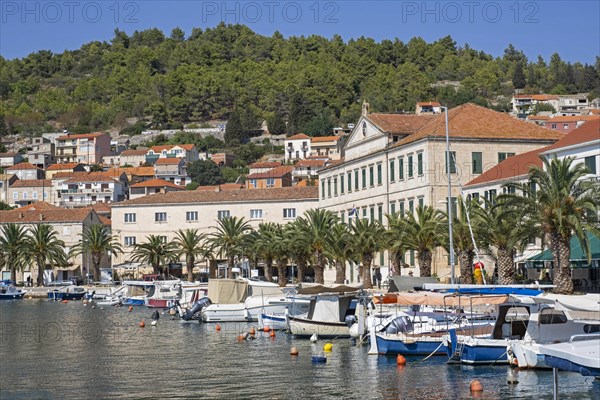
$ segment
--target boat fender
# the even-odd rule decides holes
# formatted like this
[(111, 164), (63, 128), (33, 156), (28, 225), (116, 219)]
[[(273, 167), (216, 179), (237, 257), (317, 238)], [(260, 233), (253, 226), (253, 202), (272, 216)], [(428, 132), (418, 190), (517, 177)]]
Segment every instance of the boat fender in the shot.
[(155, 310), (152, 314), (151, 319), (154, 320), (159, 320), (160, 316), (160, 312), (159, 314), (158, 310)]

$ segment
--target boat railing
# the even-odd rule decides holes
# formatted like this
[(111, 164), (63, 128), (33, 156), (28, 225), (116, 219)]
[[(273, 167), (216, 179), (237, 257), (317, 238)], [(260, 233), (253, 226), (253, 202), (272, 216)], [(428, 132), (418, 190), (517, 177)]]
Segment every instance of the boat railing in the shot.
[(591, 334), (582, 334), (572, 335), (569, 340), (569, 344), (570, 343), (581, 341), (592, 340), (600, 339), (600, 333), (595, 333)]

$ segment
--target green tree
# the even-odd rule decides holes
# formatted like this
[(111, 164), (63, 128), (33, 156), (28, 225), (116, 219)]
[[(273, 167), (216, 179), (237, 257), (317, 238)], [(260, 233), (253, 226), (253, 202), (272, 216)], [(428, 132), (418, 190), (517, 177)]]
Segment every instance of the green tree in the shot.
[(209, 236), (209, 241), (219, 256), (227, 258), (228, 268), (228, 278), (234, 278), (233, 269), (235, 266), (235, 258), (243, 256), (247, 243), (247, 234), (251, 229), (250, 225), (243, 218), (231, 217), (224, 217), (217, 222), (216, 231)]
[(431, 267), (434, 249), (443, 244), (447, 222), (442, 212), (430, 206), (418, 206), (414, 213), (408, 212), (405, 215), (404, 225), (405, 245), (408, 249), (417, 251), (420, 271), (420, 276), (427, 277), (431, 277)]
[(286, 129), (286, 125), (282, 115), (280, 113), (276, 112), (277, 113), (274, 113), (273, 117), (269, 119), (267, 123), (268, 129), (270, 134), (277, 135), (284, 134)]
[(40, 224), (34, 226), (28, 230), (28, 234), (25, 243), (30, 259), (34, 262), (38, 269), (37, 276), (37, 286), (43, 286), (43, 274), (47, 264), (59, 266), (67, 266), (67, 255), (64, 250), (65, 246), (65, 242), (57, 238), (58, 234), (50, 225), (44, 224)]
[(153, 269), (153, 273), (164, 275), (165, 273), (165, 265), (176, 258), (177, 254), (175, 244), (172, 242), (167, 242), (166, 238), (158, 235), (148, 235), (145, 242), (137, 244), (135, 244), (131, 257), (131, 262), (141, 262), (150, 265)]
[(331, 229), (331, 238), (328, 243), (326, 249), (326, 256), (333, 261), (336, 271), (335, 283), (340, 284), (345, 283), (346, 277), (346, 262), (352, 257), (353, 247), (352, 237), (348, 227), (346, 224), (338, 222)]
[(385, 230), (379, 221), (370, 221), (366, 219), (356, 219), (350, 228), (352, 236), (353, 250), (357, 255), (361, 263), (359, 267), (359, 275), (361, 275), (364, 287), (368, 289), (372, 289), (371, 266), (376, 252), (383, 250), (384, 242)]
[(94, 281), (99, 282), (101, 277), (100, 266), (102, 258), (106, 258), (111, 255), (116, 256), (123, 253), (123, 249), (116, 236), (111, 235), (110, 228), (101, 224), (95, 224), (85, 228), (77, 244), (73, 247), (69, 256), (74, 257), (81, 254), (90, 255), (92, 263), (93, 271)]
[(464, 284), (473, 284), (473, 265), (475, 254), (475, 245), (471, 231), (476, 232), (478, 228), (477, 224), (478, 222), (477, 216), (473, 211), (476, 206), (474, 200), (466, 202), (460, 198), (458, 204), (458, 210), (457, 214), (453, 216), (452, 232), (453, 236), (454, 247), (460, 268), (460, 282)]
[(514, 207), (520, 211), (520, 217), (531, 222), (540, 234), (547, 238), (553, 253), (555, 274), (554, 281), (558, 293), (573, 293), (573, 282), (571, 278), (570, 255), (570, 241), (573, 236), (577, 237), (590, 262), (591, 256), (587, 232), (600, 237), (600, 227), (597, 214), (600, 210), (600, 186), (596, 181), (585, 178), (589, 171), (584, 164), (574, 164), (574, 159), (570, 157), (561, 159), (553, 158), (549, 159), (543, 158), (543, 168), (535, 167), (531, 168), (529, 175), (530, 183), (512, 185), (524, 195), (509, 194), (501, 197), (506, 201), (506, 205)]
[(284, 287), (287, 282), (286, 271), (289, 259), (289, 240), (291, 239), (286, 233), (286, 228), (280, 224), (276, 224), (274, 241), (270, 244), (273, 248), (275, 257), (278, 274), (278, 283), (280, 287)]
[(0, 268), (6, 268), (10, 270), (11, 278), (10, 276), (11, 281), (16, 282), (16, 272), (24, 269), (28, 261), (28, 249), (25, 245), (27, 236), (27, 231), (23, 226), (12, 223), (8, 223), (0, 228)]
[(324, 112), (314, 116), (314, 117), (303, 125), (302, 131), (310, 136), (326, 136), (331, 135), (334, 125), (329, 116)]
[(213, 161), (209, 160), (198, 160), (188, 164), (187, 172), (191, 179), (193, 183), (196, 183), (201, 186), (217, 185), (225, 182), (222, 176), (219, 168)]
[(244, 130), (239, 112), (235, 111), (230, 115), (226, 125), (224, 139), (227, 144), (234, 144), (243, 142), (244, 134)]
[(525, 74), (523, 70), (523, 65), (522, 67), (521, 63), (517, 63), (512, 77), (513, 87), (516, 89), (521, 89), (525, 87), (527, 83)]
[(299, 218), (289, 224), (286, 232), (289, 236), (288, 247), (290, 254), (290, 258), (295, 261), (297, 268), (297, 281), (303, 283), (308, 263), (312, 255), (310, 247), (311, 238), (305, 234), (308, 229), (306, 226), (306, 220)]
[(407, 231), (403, 215), (399, 213), (395, 213), (386, 215), (388, 226), (385, 236), (385, 246), (390, 252), (391, 264), (389, 274), (391, 276), (400, 275), (401, 268), (404, 264), (404, 256), (408, 248), (406, 243)]
[(206, 234), (200, 233), (198, 229), (179, 229), (176, 233), (173, 243), (176, 248), (176, 252), (180, 257), (185, 255), (186, 266), (188, 277), (187, 276), (188, 282), (193, 282), (194, 278), (193, 271), (196, 261), (206, 260), (212, 258), (212, 253), (206, 239), (207, 239)]
[(330, 211), (319, 209), (311, 209), (306, 211), (303, 217), (304, 221), (301, 225), (303, 229), (303, 235), (308, 245), (311, 255), (313, 268), (315, 272), (315, 282), (324, 284), (324, 271), (326, 259), (326, 251), (331, 240), (331, 229), (338, 221), (337, 216)]
[(273, 223), (260, 223), (257, 230), (252, 231), (249, 238), (251, 242), (251, 249), (264, 264), (264, 276), (268, 281), (272, 281), (273, 263), (276, 257), (276, 252), (273, 244), (277, 239), (277, 224)]

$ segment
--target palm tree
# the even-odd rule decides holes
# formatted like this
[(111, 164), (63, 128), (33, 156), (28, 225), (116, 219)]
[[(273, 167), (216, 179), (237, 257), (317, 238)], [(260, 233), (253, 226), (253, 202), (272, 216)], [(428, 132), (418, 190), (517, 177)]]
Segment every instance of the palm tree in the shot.
[(370, 221), (366, 219), (356, 219), (351, 228), (352, 236), (352, 240), (354, 251), (360, 259), (361, 263), (359, 267), (359, 273), (362, 277), (364, 287), (368, 289), (372, 288), (371, 270), (371, 266), (375, 253), (383, 249), (384, 245), (384, 240), (385, 230), (379, 221)]
[(154, 274), (164, 274), (165, 266), (166, 263), (176, 258), (176, 254), (175, 244), (172, 242), (167, 242), (165, 237), (163, 237), (156, 235), (150, 235), (146, 237), (146, 242), (135, 245), (132, 253), (131, 262), (141, 262), (146, 263), (152, 266)]
[(408, 249), (406, 245), (406, 224), (404, 223), (404, 219), (402, 215), (398, 213), (391, 214), (387, 214), (386, 217), (388, 221), (388, 227), (385, 236), (385, 246), (390, 252), (391, 263), (389, 276), (400, 275), (400, 270), (404, 263), (403, 259), (404, 255)]
[(66, 267), (68, 259), (64, 249), (65, 243), (57, 238), (57, 233), (49, 224), (36, 225), (29, 229), (25, 244), (28, 250), (28, 254), (38, 267), (37, 283), (38, 287), (43, 285), (43, 273), (47, 263)]
[(113, 255), (116, 256), (123, 253), (122, 247), (117, 238), (112, 235), (108, 227), (101, 224), (95, 224), (85, 228), (77, 244), (72, 249), (69, 256), (72, 257), (82, 254), (90, 254), (92, 262), (94, 281), (100, 281), (100, 264), (103, 256)]
[(288, 236), (286, 233), (286, 228), (279, 224), (276, 224), (274, 240), (271, 245), (273, 249), (274, 255), (276, 260), (276, 264), (278, 273), (278, 280), (279, 286), (284, 287), (287, 282), (286, 275), (286, 271), (289, 258), (289, 247)]
[(27, 263), (27, 257), (26, 253), (28, 249), (25, 245), (27, 234), (26, 229), (22, 226), (10, 222), (9, 224), (3, 225), (0, 231), (0, 251), (1, 267), (7, 266), (11, 273), (11, 281), (16, 282), (16, 274), (17, 270), (23, 270)]
[(326, 253), (327, 257), (333, 260), (336, 270), (336, 276), (335, 283), (340, 284), (344, 283), (346, 278), (346, 262), (351, 258), (351, 254), (353, 250), (352, 241), (352, 237), (347, 225), (344, 223), (336, 223), (331, 230), (331, 238), (326, 248)]
[(420, 271), (420, 277), (431, 277), (431, 268), (433, 255), (433, 251), (444, 243), (445, 229), (447, 222), (442, 211), (437, 210), (430, 206), (418, 206), (414, 213), (407, 212), (403, 223), (405, 244), (408, 249), (417, 251)]
[(479, 204), (474, 200), (466, 203), (461, 197), (458, 202), (458, 210), (457, 215), (453, 215), (453, 241), (460, 268), (460, 282), (464, 284), (471, 284), (474, 282), (473, 277), (473, 263), (475, 255), (475, 246), (469, 225), (469, 217), (474, 232), (478, 227), (474, 226), (478, 223), (476, 216), (472, 211)]
[(518, 214), (518, 210), (507, 205), (504, 200), (498, 199), (494, 206), (490, 201), (486, 200), (484, 206), (475, 207), (474, 212), (482, 222), (483, 229), (479, 229), (478, 235), (484, 246), (488, 248), (490, 253), (495, 253), (498, 269), (498, 283), (504, 285), (509, 285), (515, 283), (514, 251), (518, 248), (523, 248), (529, 237), (529, 231)]
[(230, 217), (226, 217), (218, 221), (217, 231), (210, 236), (209, 240), (214, 248), (217, 249), (219, 255), (227, 258), (228, 268), (228, 278), (234, 278), (233, 269), (235, 265), (235, 257), (243, 255), (244, 249), (247, 243), (246, 233), (252, 229), (248, 222), (244, 221), (244, 218)]
[(520, 216), (534, 224), (539, 233), (547, 237), (553, 254), (555, 272), (554, 281), (557, 293), (573, 293), (573, 282), (571, 278), (570, 259), (570, 238), (575, 236), (579, 239), (582, 249), (586, 252), (589, 262), (591, 257), (587, 232), (600, 236), (600, 226), (598, 220), (598, 214), (600, 210), (600, 183), (584, 179), (589, 170), (582, 164), (573, 164), (574, 158), (567, 157), (562, 159), (555, 158), (549, 159), (543, 158), (543, 168), (532, 167), (529, 173), (529, 183), (510, 185), (522, 191), (523, 197), (512, 194), (502, 196), (506, 201), (507, 205), (515, 207), (520, 210)]
[(315, 273), (315, 283), (324, 284), (324, 276), (323, 276), (325, 265), (325, 251), (331, 238), (331, 229), (338, 219), (336, 215), (329, 211), (321, 209), (311, 209), (305, 212), (305, 223), (303, 226), (303, 235), (306, 240), (312, 256), (312, 262)]
[(255, 254), (264, 262), (264, 271), (265, 277), (268, 281), (272, 281), (272, 275), (273, 261), (275, 257), (275, 252), (273, 246), (273, 244), (276, 239), (277, 224), (273, 223), (260, 223), (257, 230), (252, 231), (249, 237), (249, 241), (251, 242), (250, 247)]
[(206, 234), (200, 233), (198, 229), (179, 229), (176, 233), (173, 243), (176, 247), (176, 252), (178, 256), (185, 256), (187, 273), (189, 282), (194, 282), (193, 269), (197, 260), (203, 260), (210, 259), (212, 255), (209, 247), (206, 242)]
[(294, 260), (297, 266), (297, 278), (298, 282), (303, 282), (308, 262), (311, 258), (310, 239), (306, 233), (308, 229), (306, 220), (300, 217), (288, 225), (286, 231), (289, 238), (288, 243), (288, 249), (290, 254), (290, 258)]

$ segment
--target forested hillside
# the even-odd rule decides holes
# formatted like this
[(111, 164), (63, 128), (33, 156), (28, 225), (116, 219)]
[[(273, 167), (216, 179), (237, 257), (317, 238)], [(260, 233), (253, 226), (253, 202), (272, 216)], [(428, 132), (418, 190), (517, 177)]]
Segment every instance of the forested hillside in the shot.
[[(67, 128), (74, 132), (127, 127), (126, 118), (151, 116), (149, 123), (157, 127), (176, 127), (184, 123), (229, 118), (235, 110), (234, 121), (250, 130), (259, 118), (266, 118), (274, 132), (319, 131), (323, 125), (354, 122), (360, 114), (361, 100), (367, 98), (374, 112), (411, 111), (418, 100), (438, 100), (452, 107), (468, 101), (504, 110), (515, 88), (524, 88), (529, 92), (565, 93), (590, 92), (596, 96), (600, 80), (600, 58), (592, 65), (566, 63), (555, 53), (547, 63), (541, 58), (532, 61), (510, 44), (501, 59), (467, 47), (458, 47), (450, 35), (430, 44), (417, 37), (404, 44), (401, 40), (385, 40), (378, 42), (365, 37), (345, 42), (338, 36), (328, 39), (318, 36), (284, 38), (279, 32), (270, 37), (261, 36), (242, 25), (220, 25), (212, 29), (195, 29), (187, 34), (177, 27), (168, 35), (155, 28), (129, 35), (117, 30), (111, 42), (91, 42), (77, 50), (56, 54), (41, 50), (22, 59), (8, 60), (0, 57), (1, 133), (36, 133), (53, 128)], [(460, 88), (432, 84), (445, 80), (461, 82)]]

